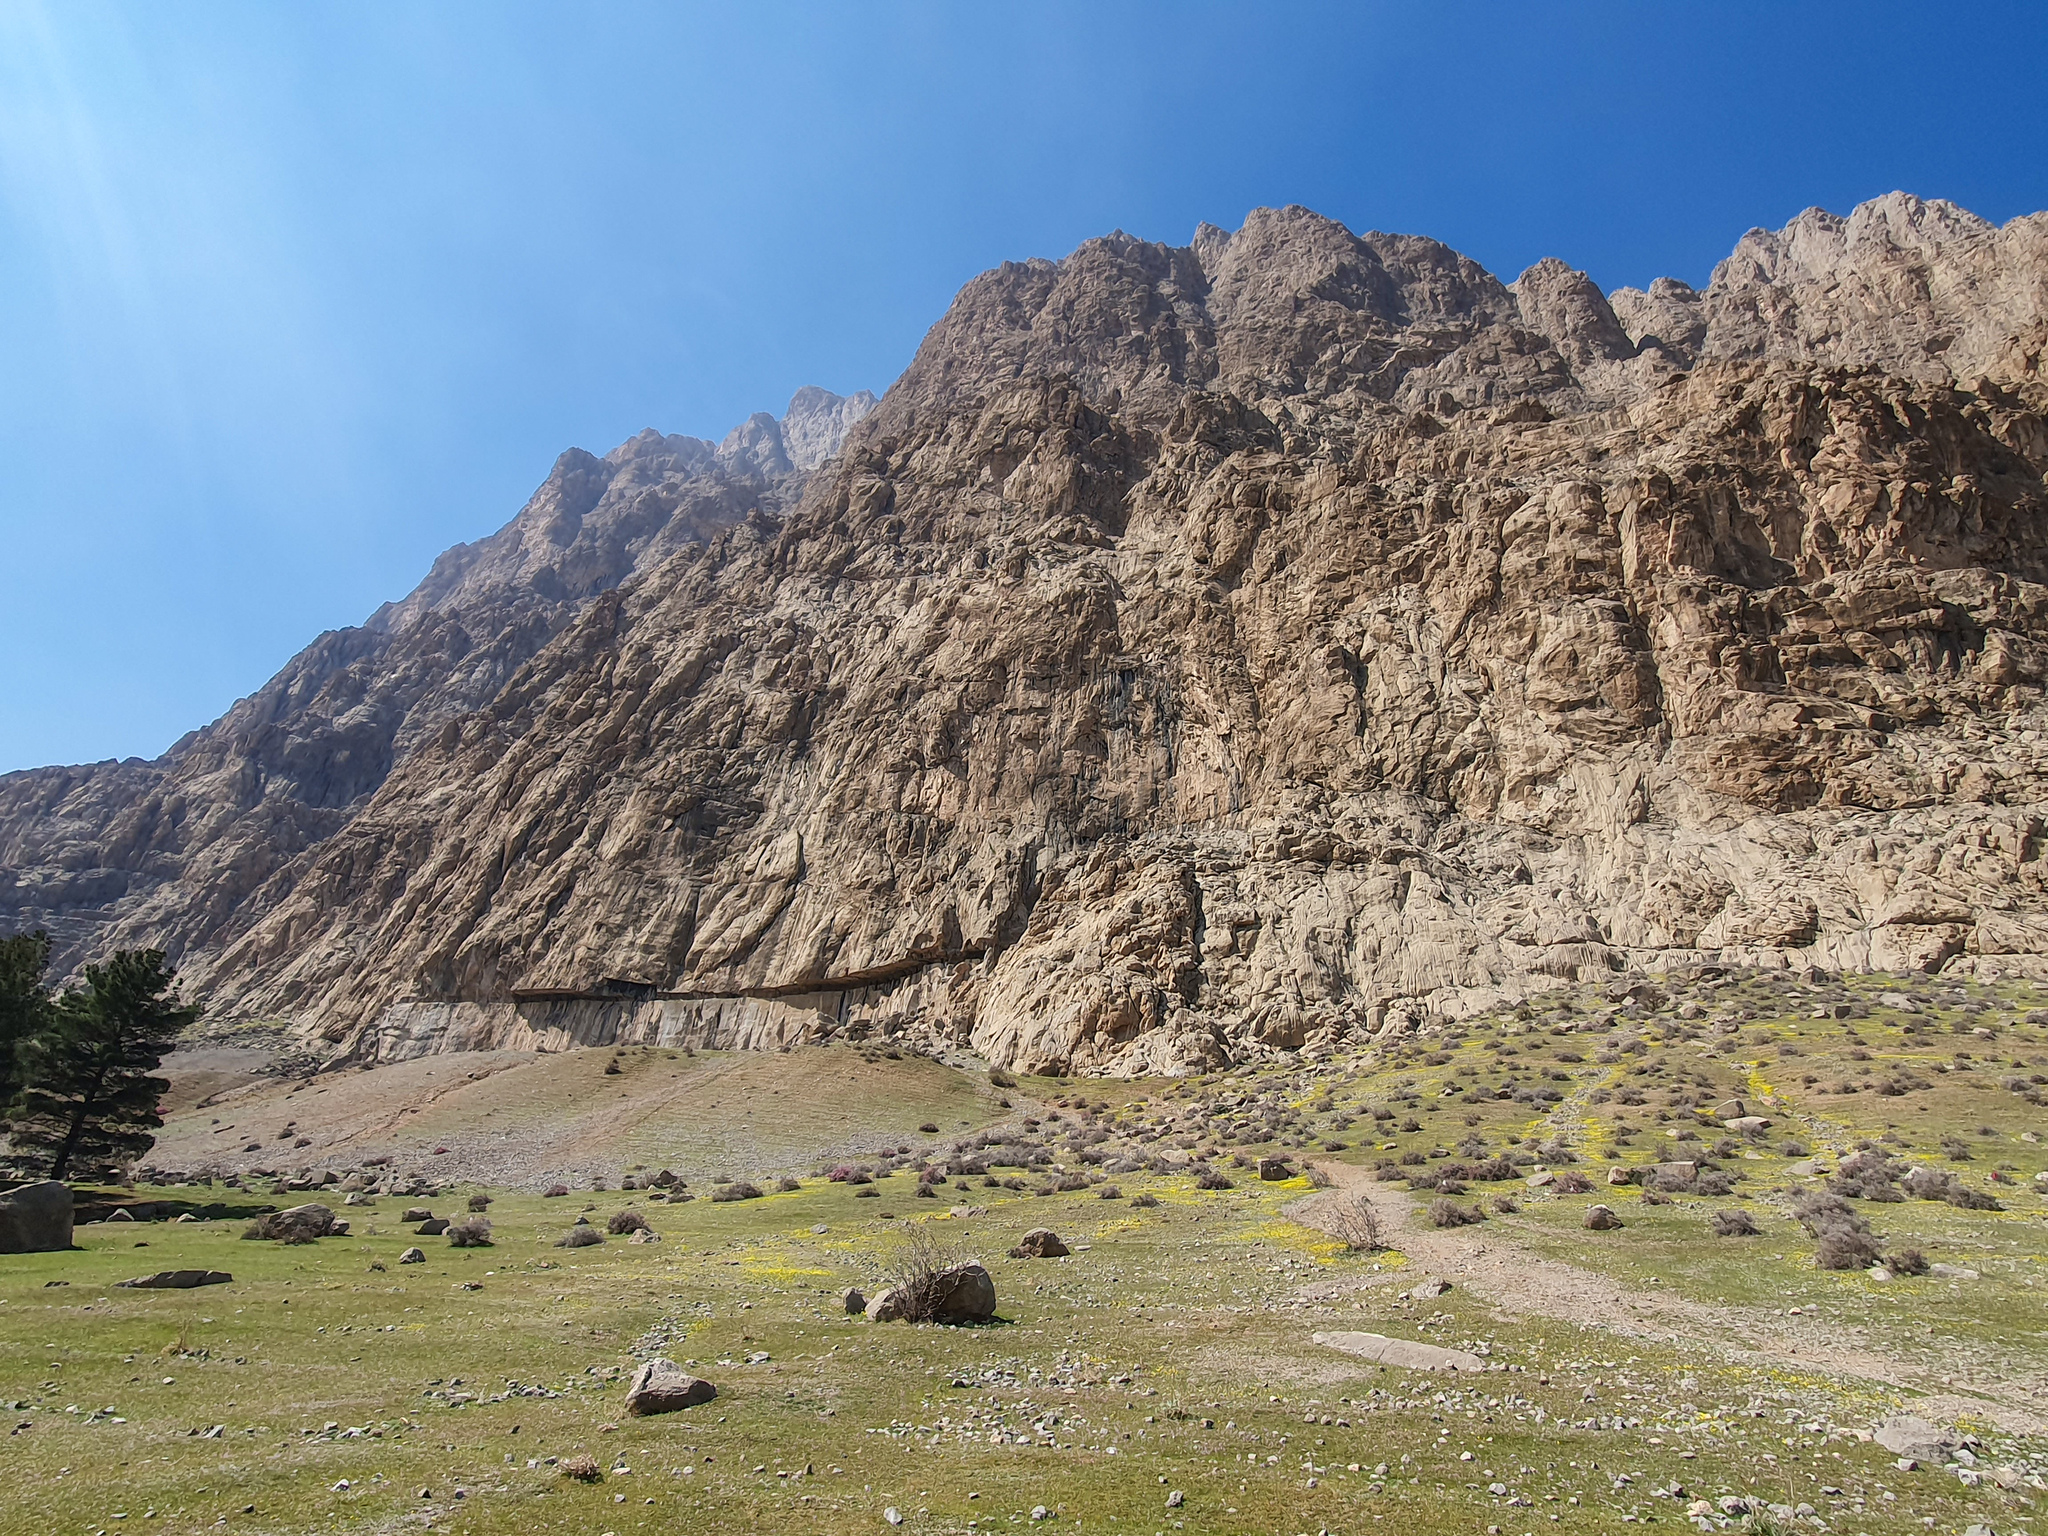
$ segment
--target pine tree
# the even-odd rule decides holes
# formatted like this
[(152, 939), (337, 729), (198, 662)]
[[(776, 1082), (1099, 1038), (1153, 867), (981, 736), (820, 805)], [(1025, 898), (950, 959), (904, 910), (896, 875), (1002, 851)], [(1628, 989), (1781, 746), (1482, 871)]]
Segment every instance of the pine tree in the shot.
[(161, 951), (117, 951), (105, 966), (87, 966), (84, 991), (68, 991), (56, 1002), (48, 1029), (30, 1040), (23, 1054), (24, 1087), (11, 1130), (16, 1155), (41, 1165), (48, 1177), (62, 1179), (75, 1167), (97, 1170), (130, 1163), (147, 1153), (162, 1122), (157, 1106), (169, 1083), (151, 1074), (180, 1034), (203, 1010), (179, 1002)]
[(47, 1030), (52, 1016), (52, 998), (43, 980), (51, 947), (47, 934), (40, 931), (0, 938), (0, 1115), (12, 1105), (21, 1088), (20, 1065), (27, 1042)]

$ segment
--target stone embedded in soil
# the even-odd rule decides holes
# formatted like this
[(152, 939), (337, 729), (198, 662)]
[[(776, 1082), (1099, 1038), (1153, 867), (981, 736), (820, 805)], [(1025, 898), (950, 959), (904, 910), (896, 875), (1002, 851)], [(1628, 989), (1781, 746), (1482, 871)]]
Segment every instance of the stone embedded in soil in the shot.
[(160, 1271), (149, 1276), (117, 1282), (121, 1288), (162, 1289), (191, 1289), (207, 1285), (231, 1283), (234, 1277), (230, 1273), (199, 1269)]
[(1403, 1369), (1450, 1370), (1470, 1372), (1484, 1371), (1487, 1365), (1479, 1356), (1463, 1351), (1361, 1331), (1316, 1332), (1311, 1336), (1314, 1343), (1381, 1364)]

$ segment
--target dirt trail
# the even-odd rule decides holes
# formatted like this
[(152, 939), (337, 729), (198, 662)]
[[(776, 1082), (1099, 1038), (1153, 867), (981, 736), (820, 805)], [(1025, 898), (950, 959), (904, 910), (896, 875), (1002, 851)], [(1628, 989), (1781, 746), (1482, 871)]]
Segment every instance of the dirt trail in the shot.
[(1946, 1383), (1924, 1365), (1873, 1350), (1842, 1346), (1831, 1324), (1820, 1318), (1791, 1317), (1759, 1308), (1706, 1304), (1656, 1290), (1632, 1288), (1603, 1274), (1536, 1254), (1513, 1242), (1513, 1218), (1494, 1218), (1482, 1226), (1436, 1230), (1419, 1217), (1407, 1194), (1376, 1182), (1363, 1169), (1333, 1162), (1316, 1164), (1332, 1181), (1332, 1190), (1297, 1201), (1287, 1212), (1295, 1221), (1322, 1229), (1321, 1213), (1337, 1200), (1356, 1193), (1369, 1194), (1381, 1216), (1387, 1244), (1410, 1259), (1412, 1268), (1365, 1278), (1322, 1282), (1305, 1293), (1321, 1299), (1428, 1274), (1440, 1276), (1508, 1314), (1532, 1314), (1639, 1338), (1672, 1340), (1714, 1350), (1736, 1364), (1762, 1368), (1786, 1367), (1850, 1377), (1925, 1394), (1916, 1405), (1917, 1412), (1985, 1419), (2012, 1433), (2048, 1433), (2033, 1386), (1984, 1374), (1972, 1360), (1950, 1356), (1941, 1361)]

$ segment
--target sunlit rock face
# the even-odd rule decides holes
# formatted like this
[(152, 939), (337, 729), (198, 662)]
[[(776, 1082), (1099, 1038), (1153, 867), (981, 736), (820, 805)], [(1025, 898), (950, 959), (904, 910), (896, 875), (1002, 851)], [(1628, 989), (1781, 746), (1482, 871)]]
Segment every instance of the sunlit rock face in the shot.
[[(134, 879), (95, 895), (119, 934), (164, 934), (225, 1014), (288, 1018), (350, 1056), (639, 1039), (763, 1047), (833, 1032), (878, 1033), (1034, 1070), (1131, 1074), (1190, 1070), (1493, 1005), (1559, 981), (1710, 960), (2048, 975), (2039, 735), (2048, 658), (2048, 217), (2000, 227), (1895, 193), (1840, 219), (1819, 212), (1744, 238), (1702, 291), (1671, 281), (1609, 295), (1558, 261), (1504, 283), (1433, 240), (1352, 232), (1302, 209), (1266, 211), (1175, 248), (1115, 236), (970, 282), (877, 407), (805, 397), (711, 445), (647, 434), (602, 460), (569, 455), (524, 514), (365, 630), (324, 638), (264, 693), (157, 764), (43, 771), (0, 781), (0, 843), (18, 883)], [(150, 841), (192, 824), (226, 829), (155, 865)]]

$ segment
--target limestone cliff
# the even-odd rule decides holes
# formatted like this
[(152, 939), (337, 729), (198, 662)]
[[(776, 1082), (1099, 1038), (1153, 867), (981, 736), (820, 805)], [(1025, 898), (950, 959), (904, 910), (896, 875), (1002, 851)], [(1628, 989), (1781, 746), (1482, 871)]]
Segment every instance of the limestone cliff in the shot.
[(970, 282), (893, 388), (800, 494), (640, 556), (632, 575), (586, 600), (498, 686), (430, 718), (370, 795), (185, 952), (219, 1009), (291, 1019), (351, 1055), (633, 1037), (763, 1045), (804, 1033), (877, 1030), (1041, 1070), (1171, 1071), (1486, 1005), (1553, 981), (1712, 959), (2048, 973), (2040, 750), (2048, 666), (2048, 216), (1993, 225), (1895, 193), (1840, 219), (1817, 212), (1745, 238), (1703, 291), (1670, 281), (1610, 296), (1558, 261), (1506, 284), (1432, 240), (1352, 232), (1302, 209), (1266, 210), (1175, 249), (1117, 235)]
[(595, 597), (760, 508), (782, 508), (875, 400), (805, 388), (781, 420), (758, 413), (720, 444), (646, 431), (601, 459), (571, 449), (514, 521), (489, 539), (449, 550), (408, 598), (382, 608), (361, 627), (322, 634), (261, 690), (151, 763), (132, 760), (0, 775), (0, 932), (46, 927), (56, 939), (59, 971), (118, 944), (159, 943), (188, 965), (217, 950), (289, 888), (291, 864), (347, 823), (404, 757), (455, 719), (485, 704)]

